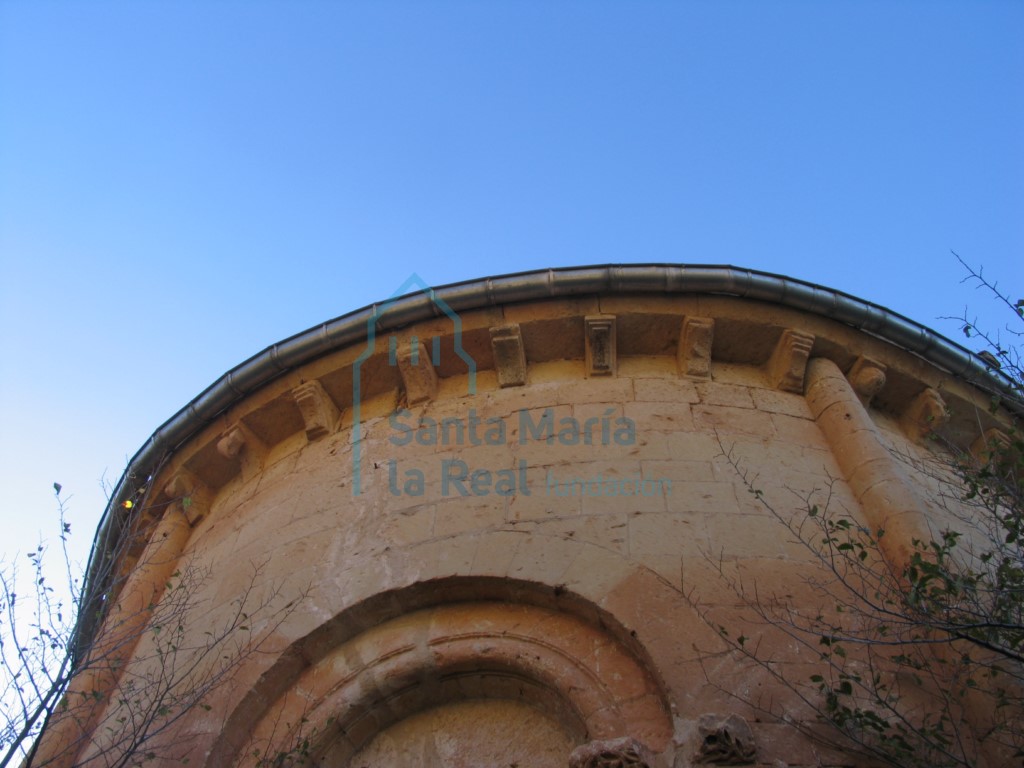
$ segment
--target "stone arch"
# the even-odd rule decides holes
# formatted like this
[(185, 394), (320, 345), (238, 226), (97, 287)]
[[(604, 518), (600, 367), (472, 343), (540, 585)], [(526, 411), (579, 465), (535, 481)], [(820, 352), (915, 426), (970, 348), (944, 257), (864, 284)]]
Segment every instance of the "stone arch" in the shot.
[(206, 765), (248, 765), (253, 754), (276, 754), (307, 738), (314, 765), (344, 766), (377, 735), (408, 718), (449, 705), (496, 700), (524, 705), (541, 714), (574, 746), (590, 740), (632, 736), (659, 753), (671, 745), (672, 725), (668, 697), (654, 675), (650, 659), (631, 633), (599, 607), (566, 590), (524, 581), (481, 577), (454, 577), (419, 583), (373, 596), (336, 616), (290, 647), (231, 717)]

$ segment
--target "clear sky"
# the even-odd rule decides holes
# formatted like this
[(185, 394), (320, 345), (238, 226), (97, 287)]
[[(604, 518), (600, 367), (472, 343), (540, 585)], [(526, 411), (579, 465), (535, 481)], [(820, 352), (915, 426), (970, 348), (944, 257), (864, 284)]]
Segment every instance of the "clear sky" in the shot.
[(986, 297), (963, 285), (953, 249), (1014, 292), (1024, 288), (1024, 2), (642, 2), (386, 2), (108, 2), (0, 1), (0, 455), (2, 552), (25, 551), (53, 521), (52, 481), (64, 483), (78, 542), (84, 551), (105, 504), (99, 479), (115, 483), (128, 459), (158, 426), (225, 371), (275, 341), (389, 295), (414, 270), (431, 284), (544, 267), (616, 262), (729, 263), (798, 277), (852, 293), (955, 336), (958, 326), (939, 317), (970, 311), (997, 323)]

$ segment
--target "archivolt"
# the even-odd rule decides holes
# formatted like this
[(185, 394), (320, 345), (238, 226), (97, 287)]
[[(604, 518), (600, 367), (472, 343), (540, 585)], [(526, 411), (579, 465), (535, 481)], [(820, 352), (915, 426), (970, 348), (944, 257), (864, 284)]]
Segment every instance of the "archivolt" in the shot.
[[(234, 742), (233, 754), (220, 754), (221, 764), (249, 765), (255, 755), (276, 755), (307, 739), (313, 761), (344, 767), (350, 758), (385, 728), (418, 712), (460, 700), (488, 698), (517, 699), (539, 709), (557, 722), (577, 742), (631, 735), (659, 752), (667, 746), (672, 732), (665, 699), (642, 657), (599, 623), (588, 621), (585, 614), (529, 603), (473, 599), (432, 605), (389, 617), (361, 631), (342, 634), (330, 648), (319, 645), (318, 659), (301, 670), (293, 669), (289, 682), (255, 722), (246, 723), (245, 734), (226, 734), (221, 746)], [(458, 595), (460, 588), (452, 584), (445, 592)], [(393, 606), (408, 601), (396, 596)]]

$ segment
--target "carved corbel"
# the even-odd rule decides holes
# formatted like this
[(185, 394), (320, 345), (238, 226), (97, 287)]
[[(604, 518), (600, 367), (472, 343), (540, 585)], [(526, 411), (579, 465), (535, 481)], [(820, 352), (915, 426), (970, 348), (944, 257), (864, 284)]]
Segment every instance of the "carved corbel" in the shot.
[(595, 315), (585, 317), (585, 350), (586, 370), (588, 376), (615, 376), (617, 369), (616, 326), (616, 318), (612, 315)]
[(247, 427), (243, 423), (239, 422), (229, 427), (221, 436), (217, 443), (217, 450), (220, 455), (231, 461), (238, 461), (241, 465), (244, 472), (248, 467), (259, 466), (266, 448), (262, 441)]
[(432, 399), (436, 397), (438, 385), (438, 377), (426, 348), (422, 342), (416, 342), (410, 351), (397, 356), (397, 364), (405, 386), (407, 401), (410, 405)]
[(491, 341), (498, 381), (500, 387), (523, 386), (526, 382), (526, 364), (523, 341), (519, 324), (515, 323), (490, 328)]
[(208, 512), (211, 494), (207, 486), (187, 470), (182, 469), (175, 473), (168, 482), (164, 485), (163, 492), (171, 502), (172, 506), (177, 508), (184, 516), (190, 527), (197, 525)]
[(861, 356), (854, 363), (847, 374), (847, 378), (863, 405), (867, 407), (873, 398), (884, 386), (886, 382), (886, 366), (875, 360)]
[(300, 385), (292, 390), (292, 394), (304, 421), (307, 440), (311, 442), (319, 439), (335, 431), (340, 421), (340, 413), (336, 406), (319, 381), (314, 380)]
[(912, 439), (919, 442), (927, 438), (930, 434), (949, 420), (949, 414), (945, 403), (938, 391), (930, 387), (922, 391), (911, 403), (905, 411), (901, 419), (901, 423), (907, 435)]
[(1011, 445), (1009, 436), (1004, 432), (996, 428), (991, 428), (987, 430), (972, 443), (969, 449), (972, 458), (980, 464), (985, 465), (989, 463), (1007, 450)]
[(238, 457), (246, 443), (246, 437), (242, 430), (236, 425), (225, 432), (218, 441), (217, 448), (218, 453), (225, 458), (230, 459), (234, 459)]
[(710, 374), (710, 367), (714, 330), (714, 322), (713, 318), (695, 317), (686, 317), (681, 329), (677, 353), (677, 362), (679, 374), (699, 378), (707, 378)]
[(797, 393), (803, 393), (807, 363), (815, 339), (813, 335), (791, 329), (786, 329), (778, 341), (766, 368), (770, 384), (780, 390)]
[(735, 714), (723, 718), (713, 714), (708, 714), (701, 717), (697, 727), (701, 741), (694, 759), (695, 762), (722, 765), (741, 765), (756, 762), (756, 748), (752, 730), (744, 718)]
[(642, 743), (631, 737), (623, 737), (614, 739), (593, 741), (575, 748), (570, 755), (569, 768), (652, 768), (655, 759), (653, 753)]

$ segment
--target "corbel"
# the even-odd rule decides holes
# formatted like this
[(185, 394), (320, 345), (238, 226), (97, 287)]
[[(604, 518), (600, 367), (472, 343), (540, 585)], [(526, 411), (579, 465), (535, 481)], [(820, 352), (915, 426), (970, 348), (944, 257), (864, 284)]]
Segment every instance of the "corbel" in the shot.
[(1009, 436), (1004, 432), (996, 428), (989, 428), (970, 445), (969, 453), (976, 462), (983, 466), (988, 464), (1005, 452), (1011, 445)]
[(594, 315), (585, 317), (585, 360), (587, 376), (615, 376), (617, 369), (616, 326), (616, 317), (612, 315)]
[(806, 367), (815, 338), (813, 335), (787, 328), (782, 334), (768, 362), (767, 369), (768, 378), (771, 385), (780, 390), (797, 393), (803, 393)]
[(693, 761), (701, 764), (733, 765), (750, 764), (757, 761), (757, 750), (753, 732), (749, 724), (742, 716), (735, 714), (724, 717), (713, 714), (706, 714), (701, 717), (698, 723), (698, 732), (701, 740)]
[(643, 743), (632, 737), (627, 736), (610, 739), (594, 740), (575, 748), (569, 756), (569, 768), (602, 768), (606, 766), (620, 766), (632, 768), (651, 768), (657, 764), (654, 753)]
[(319, 381), (314, 380), (299, 385), (292, 390), (293, 398), (301, 413), (305, 426), (307, 440), (311, 442), (319, 439), (335, 431), (340, 421), (340, 413), (336, 406)]
[(241, 422), (237, 422), (231, 426), (222, 434), (217, 443), (217, 452), (226, 459), (239, 462), (244, 473), (250, 467), (259, 466), (266, 451), (266, 446), (250, 429)]
[(698, 378), (707, 378), (710, 374), (710, 368), (714, 329), (714, 322), (713, 318), (695, 317), (686, 317), (683, 322), (680, 334), (677, 353), (678, 374)]
[(882, 390), (886, 382), (886, 366), (878, 361), (860, 355), (846, 375), (849, 382), (863, 405), (867, 407), (875, 395)]
[(526, 382), (526, 364), (523, 341), (520, 326), (515, 323), (490, 328), (490, 335), (498, 382), (500, 387), (523, 386)]
[(169, 499), (173, 508), (177, 508), (184, 516), (189, 526), (194, 528), (205, 516), (209, 510), (211, 495), (209, 488), (191, 473), (183, 468), (174, 473), (169, 481), (164, 485), (163, 492)]
[(417, 342), (408, 353), (398, 355), (396, 360), (405, 388), (408, 405), (434, 399), (437, 393), (438, 385), (438, 377), (426, 348), (422, 342)]
[(901, 423), (906, 434), (913, 440), (918, 442), (922, 441), (938, 428), (945, 424), (949, 419), (949, 414), (945, 403), (938, 391), (928, 386), (908, 405), (901, 418)]

